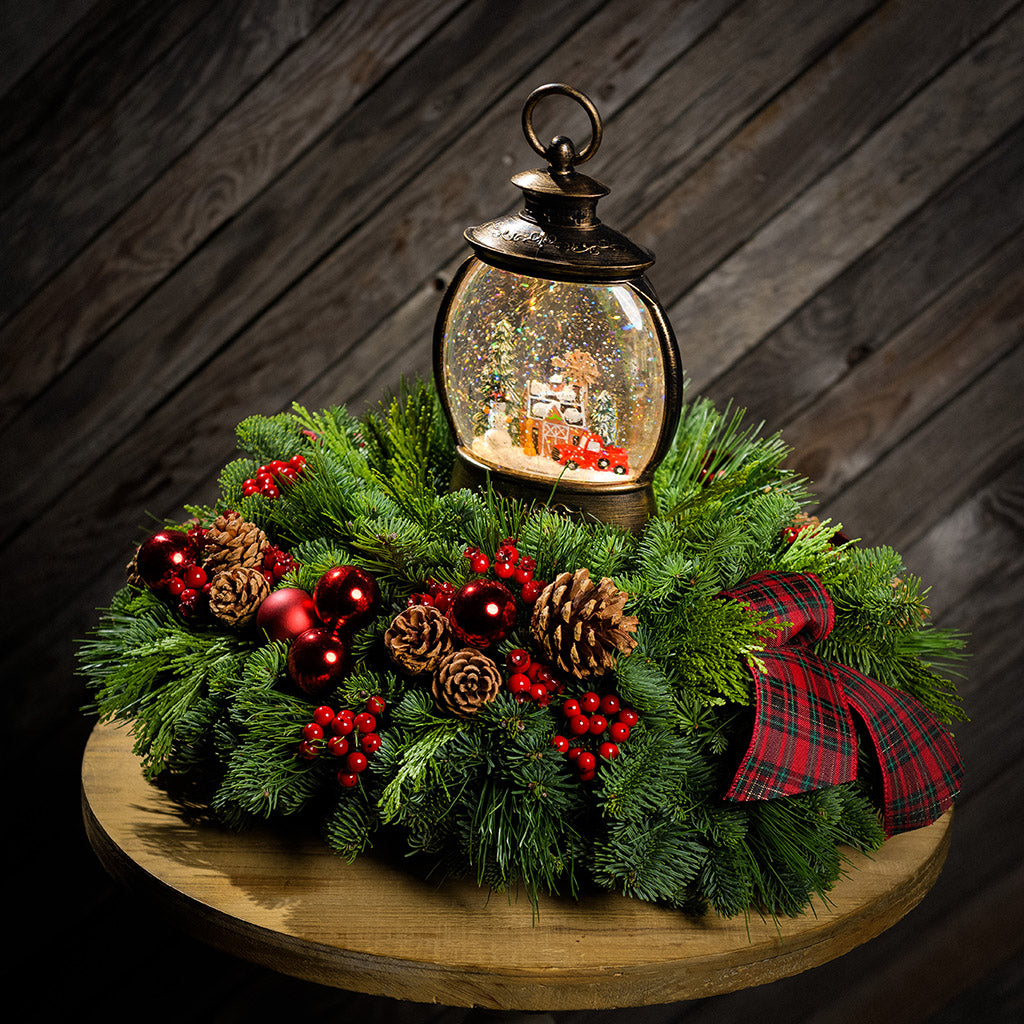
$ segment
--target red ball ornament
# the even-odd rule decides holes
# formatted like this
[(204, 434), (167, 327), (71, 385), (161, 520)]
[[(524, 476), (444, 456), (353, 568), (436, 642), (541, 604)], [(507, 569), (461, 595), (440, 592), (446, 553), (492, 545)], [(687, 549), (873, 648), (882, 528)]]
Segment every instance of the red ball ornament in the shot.
[(349, 655), (344, 643), (327, 628), (314, 627), (305, 631), (293, 640), (288, 652), (287, 665), (289, 674), (298, 687), (311, 696), (320, 696), (334, 688), (344, 677), (348, 669)]
[(375, 615), (380, 603), (380, 593), (376, 582), (369, 573), (355, 566), (346, 565), (331, 568), (322, 576), (313, 593), (313, 602), (316, 614), (321, 621), (335, 630), (349, 632), (364, 625)]
[(138, 549), (135, 561), (137, 573), (150, 588), (158, 588), (172, 577), (180, 577), (183, 571), (197, 562), (199, 555), (199, 548), (195, 540), (182, 530), (165, 529), (148, 538)]
[(312, 599), (307, 592), (297, 588), (282, 588), (273, 592), (261, 603), (256, 618), (257, 628), (271, 640), (291, 640), (315, 626), (317, 622)]
[(466, 645), (482, 649), (497, 643), (505, 637), (516, 620), (516, 604), (513, 595), (503, 583), (489, 580), (475, 580), (463, 585), (457, 592), (448, 611), (449, 623), (456, 637)]

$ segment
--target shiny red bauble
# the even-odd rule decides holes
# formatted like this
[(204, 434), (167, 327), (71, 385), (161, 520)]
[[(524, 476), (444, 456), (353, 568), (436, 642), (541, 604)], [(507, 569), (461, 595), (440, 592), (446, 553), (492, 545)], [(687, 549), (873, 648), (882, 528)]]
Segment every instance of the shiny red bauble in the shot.
[(182, 530), (165, 529), (148, 538), (138, 549), (135, 560), (136, 570), (144, 582), (151, 588), (158, 588), (167, 582), (170, 578), (179, 576), (184, 570), (196, 563), (199, 557), (199, 548), (195, 540)]
[(343, 641), (326, 628), (314, 627), (303, 632), (292, 641), (287, 658), (288, 673), (297, 686), (308, 695), (318, 697), (330, 692), (342, 681), (349, 667), (349, 653)]
[(460, 588), (455, 595), (448, 612), (449, 623), (455, 636), (466, 645), (482, 649), (497, 643), (506, 636), (516, 620), (516, 603), (511, 591), (502, 583), (489, 580), (473, 580)]
[(257, 629), (271, 640), (291, 640), (318, 624), (311, 596), (304, 590), (289, 587), (273, 591), (260, 605), (256, 618)]
[(379, 588), (371, 575), (358, 567), (346, 565), (329, 569), (321, 578), (314, 590), (313, 597), (315, 612), (320, 621), (338, 631), (349, 632), (366, 624), (376, 613), (380, 604)]

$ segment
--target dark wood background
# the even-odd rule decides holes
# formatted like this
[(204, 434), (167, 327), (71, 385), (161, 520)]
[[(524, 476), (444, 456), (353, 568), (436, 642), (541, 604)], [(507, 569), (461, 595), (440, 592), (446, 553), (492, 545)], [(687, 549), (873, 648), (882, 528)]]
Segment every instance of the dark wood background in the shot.
[[(289, 1018), (461, 1022), (467, 1011), (393, 1003), (296, 982), (224, 956), (173, 932), (104, 876), (83, 838), (78, 805), (78, 765), (88, 728), (72, 650), (123, 577), (123, 567), (147, 522), (212, 496), (215, 473), (232, 453), (234, 424), (251, 413), (344, 402), (361, 412), (402, 375), (429, 373), (429, 337), (442, 289), (464, 251), (461, 231), (514, 205), (510, 174), (538, 164), (518, 128), (522, 102), (535, 85), (561, 79), (589, 93), (605, 117), (605, 142), (586, 170), (613, 188), (601, 216), (657, 253), (651, 277), (674, 323), (693, 390), (746, 408), (794, 446), (793, 465), (813, 478), (823, 512), (869, 543), (893, 544), (931, 585), (934, 619), (972, 632), (972, 660), (962, 686), (973, 720), (958, 730), (968, 770), (946, 871), (924, 903), (891, 932), (831, 965), (757, 990), (647, 1010), (560, 1014), (560, 1022), (1013, 1022), (1024, 1019), (1023, 616), (1024, 280), (1024, 7), (1016, 0), (716, 0), (621, 2), (594, 0), (236, 0), (5, 0), (0, 8), (0, 181), (2, 408), (2, 673), (7, 932), (5, 1003), (21, 1005), (19, 1021), (57, 1019), (54, 1010), (112, 1020), (257, 1021)], [(538, 110), (542, 134), (586, 135), (586, 121), (559, 100)]]

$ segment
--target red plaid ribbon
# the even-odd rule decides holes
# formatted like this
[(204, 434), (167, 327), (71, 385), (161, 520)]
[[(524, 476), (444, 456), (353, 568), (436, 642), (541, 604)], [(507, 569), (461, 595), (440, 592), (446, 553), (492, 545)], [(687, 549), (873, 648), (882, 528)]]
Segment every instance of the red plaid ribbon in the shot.
[(775, 637), (748, 660), (755, 682), (756, 711), (752, 739), (726, 796), (736, 800), (764, 800), (853, 781), (857, 773), (857, 742), (852, 713), (863, 722), (879, 761), (884, 789), (884, 825), (888, 836), (930, 824), (950, 807), (959, 789), (963, 771), (960, 755), (947, 728), (915, 698), (877, 682), (848, 667), (820, 659), (810, 645), (832, 633), (835, 607), (817, 577), (811, 574), (768, 572), (756, 574), (722, 596), (734, 599), (754, 610), (763, 621), (780, 623)]

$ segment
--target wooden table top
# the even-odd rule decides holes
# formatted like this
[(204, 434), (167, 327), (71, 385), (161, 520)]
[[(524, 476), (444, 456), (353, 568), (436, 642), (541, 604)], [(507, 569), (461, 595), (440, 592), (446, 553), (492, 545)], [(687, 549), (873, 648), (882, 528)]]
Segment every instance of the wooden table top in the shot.
[(834, 959), (892, 926), (919, 902), (937, 879), (948, 850), (952, 813), (927, 828), (895, 837), (871, 858), (850, 851), (850, 870), (831, 893), (831, 905), (791, 920), (695, 918), (611, 894), (580, 901), (544, 899), (536, 923), (528, 901), (490, 895), (469, 881), (435, 886), (369, 856), (348, 865), (314, 838), (295, 838), (265, 829), (238, 835), (186, 821), (164, 793), (144, 780), (127, 728), (99, 724), (92, 733), (83, 760), (83, 806), (87, 834), (105, 870), (147, 898), (189, 934), (231, 954), (296, 977), (352, 991), (444, 1005), (543, 1011), (641, 1006), (710, 996), (787, 977)]

